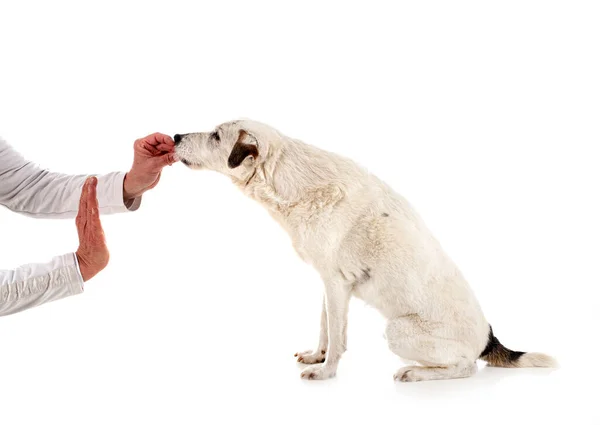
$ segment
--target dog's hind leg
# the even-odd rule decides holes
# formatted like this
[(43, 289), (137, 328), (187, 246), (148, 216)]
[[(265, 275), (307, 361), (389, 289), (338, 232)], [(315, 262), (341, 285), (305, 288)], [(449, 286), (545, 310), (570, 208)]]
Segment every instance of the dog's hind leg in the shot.
[(455, 330), (440, 322), (429, 322), (421, 320), (418, 315), (412, 314), (389, 320), (386, 329), (386, 335), (389, 347), (394, 353), (403, 358), (418, 362), (421, 366), (409, 366), (399, 369), (394, 376), (395, 380), (406, 382), (460, 378), (469, 377), (477, 372), (477, 366), (475, 362), (479, 353), (475, 353), (473, 349), (469, 348), (469, 344), (462, 340)]

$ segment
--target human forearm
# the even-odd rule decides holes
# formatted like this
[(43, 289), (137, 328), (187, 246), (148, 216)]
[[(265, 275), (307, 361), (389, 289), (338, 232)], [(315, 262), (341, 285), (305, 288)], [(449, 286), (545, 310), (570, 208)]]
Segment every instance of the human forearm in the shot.
[(24, 265), (13, 270), (0, 270), (0, 316), (9, 315), (47, 303), (83, 292), (83, 280), (78, 269), (75, 253), (71, 253), (60, 256), (54, 257), (50, 262)]
[[(83, 175), (67, 175), (48, 171), (40, 168), (35, 164), (26, 160), (5, 142), (0, 139), (0, 204), (4, 205), (13, 211), (29, 216), (41, 218), (74, 218), (77, 212), (81, 190), (87, 176)], [(124, 200), (124, 172), (114, 172), (98, 177), (98, 197), (100, 213), (105, 214), (138, 209), (141, 198), (129, 199), (127, 204)]]

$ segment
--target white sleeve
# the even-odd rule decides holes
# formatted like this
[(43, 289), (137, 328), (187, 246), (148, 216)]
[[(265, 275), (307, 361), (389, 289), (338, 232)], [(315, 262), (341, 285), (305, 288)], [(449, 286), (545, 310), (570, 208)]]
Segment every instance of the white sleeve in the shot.
[[(73, 218), (77, 215), (82, 187), (88, 176), (82, 175), (73, 176), (49, 172), (26, 160), (0, 138), (0, 204), (18, 213), (38, 218)], [(29, 264), (13, 270), (0, 270), (0, 316), (11, 314), (53, 301), (83, 292), (83, 281), (75, 253), (54, 257), (50, 262), (41, 264)], [(125, 205), (123, 199), (123, 184), (125, 173), (116, 172), (98, 176), (97, 194), (100, 214), (107, 214), (138, 210), (142, 198), (137, 198)]]
[[(19, 154), (6, 142), (0, 139), (0, 204), (15, 212), (38, 218), (74, 218), (77, 213), (82, 187), (88, 175), (67, 175), (48, 171), (40, 168), (35, 164), (26, 160)], [(100, 214), (109, 214), (137, 210), (141, 202), (141, 197), (134, 199), (126, 205), (123, 200), (123, 183), (125, 176), (125, 172), (116, 172), (98, 176), (97, 194)]]
[(83, 293), (83, 280), (80, 273), (75, 253), (71, 253), (53, 258), (50, 262), (38, 264), (28, 264), (13, 270), (0, 270), (0, 316), (10, 315), (39, 305), (78, 294)]

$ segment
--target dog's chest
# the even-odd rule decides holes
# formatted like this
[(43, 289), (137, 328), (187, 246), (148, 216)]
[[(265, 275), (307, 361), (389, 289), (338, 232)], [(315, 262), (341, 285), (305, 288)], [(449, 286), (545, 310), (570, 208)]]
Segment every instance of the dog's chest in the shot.
[(321, 272), (328, 270), (333, 267), (335, 262), (340, 243), (342, 232), (337, 230), (335, 226), (327, 225), (325, 221), (316, 222), (316, 220), (308, 222), (300, 222), (288, 230), (294, 248), (301, 259)]
[(307, 263), (319, 269), (329, 264), (332, 261), (333, 255), (332, 255), (334, 243), (324, 234), (315, 233), (310, 230), (297, 232), (292, 238), (293, 246), (300, 258)]

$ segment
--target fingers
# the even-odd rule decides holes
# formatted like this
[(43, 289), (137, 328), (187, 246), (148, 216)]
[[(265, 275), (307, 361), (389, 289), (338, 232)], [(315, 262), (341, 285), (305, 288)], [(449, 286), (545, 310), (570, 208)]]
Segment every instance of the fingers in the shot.
[(170, 152), (174, 151), (174, 145), (170, 145), (165, 143), (161, 143), (155, 147), (160, 151), (165, 152)]
[(163, 154), (157, 158), (160, 166), (165, 167), (163, 166), (171, 165), (177, 162), (177, 158), (175, 154), (176, 153), (166, 153), (168, 154)]
[(147, 157), (158, 157), (165, 154), (173, 154), (175, 149), (174, 150), (174, 145), (171, 145), (164, 143), (153, 144), (149, 141), (145, 139), (140, 139), (136, 141), (134, 147), (134, 151), (139, 153)]
[(174, 149), (174, 143), (173, 139), (169, 136), (161, 133), (155, 133), (150, 135), (149, 135), (139, 140), (142, 140), (162, 151), (170, 151)]
[(92, 177), (88, 179), (90, 181), (88, 185), (87, 202), (87, 209), (90, 216), (98, 213), (97, 187), (98, 181), (96, 177)]
[[(96, 189), (97, 183), (97, 178), (93, 177), (88, 177), (84, 183), (81, 194), (78, 213), (75, 220), (80, 244), (87, 238), (90, 222), (90, 214), (93, 212), (94, 206), (97, 211)], [(95, 202), (90, 203), (91, 199), (90, 198), (92, 195)]]
[(153, 146), (147, 145), (143, 148), (152, 155), (148, 158), (151, 162), (148, 164), (152, 164), (152, 169), (156, 171), (160, 171), (164, 166), (171, 165), (177, 162), (177, 158), (175, 154), (174, 149), (169, 150), (161, 151)]
[(104, 233), (101, 225), (97, 195), (97, 178), (93, 177), (88, 187), (87, 210), (86, 236), (89, 238), (90, 242), (104, 243)]
[(86, 198), (87, 198), (86, 207), (86, 232), (89, 232), (90, 225), (92, 224), (94, 212), (94, 209), (97, 209), (96, 189), (97, 183), (97, 178), (90, 178), (90, 183), (88, 184)]
[(81, 194), (80, 199), (78, 213), (77, 218), (80, 219), (84, 214), (86, 210), (87, 204), (87, 199), (88, 187), (90, 182), (90, 178), (88, 178), (84, 183)]
[(153, 145), (147, 141), (142, 139), (139, 143), (139, 145), (144, 151), (149, 152), (152, 156), (156, 156), (161, 154), (162, 152), (161, 150), (156, 147), (158, 146)]

